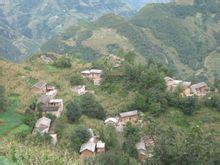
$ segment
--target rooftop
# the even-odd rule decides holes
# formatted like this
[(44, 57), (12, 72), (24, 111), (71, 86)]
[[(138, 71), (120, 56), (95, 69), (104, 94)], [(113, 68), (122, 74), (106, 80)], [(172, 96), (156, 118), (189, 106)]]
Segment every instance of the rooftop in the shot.
[(102, 74), (102, 70), (96, 69), (92, 69), (91, 68), (90, 73), (93, 73)]
[(46, 95), (42, 95), (38, 98), (37, 103), (41, 103), (46, 104), (50, 101), (50, 98)]
[(142, 141), (138, 142), (136, 145), (136, 149), (139, 150), (146, 150), (146, 147), (144, 142)]
[(95, 145), (96, 147), (95, 143), (89, 141), (86, 143), (82, 144), (80, 149), (80, 153), (86, 150), (88, 150), (92, 152), (95, 152)]
[(119, 121), (115, 118), (111, 117), (109, 118), (108, 118), (103, 122), (106, 123), (111, 122), (116, 123)]
[(43, 118), (38, 119), (35, 125), (35, 127), (39, 128), (43, 127), (41, 128), (45, 128), (50, 127), (51, 119), (45, 117), (41, 117)]
[(51, 103), (62, 103), (63, 101), (63, 99), (52, 99), (48, 102)]
[(136, 110), (132, 111), (120, 113), (119, 114), (120, 117), (125, 117), (134, 116), (138, 114), (138, 112), (139, 111)]
[(103, 141), (98, 141), (96, 145), (97, 148), (105, 148), (105, 143), (101, 142)]
[(38, 82), (32, 86), (32, 88), (35, 87), (40, 89), (44, 88), (47, 84), (47, 83), (40, 81)]

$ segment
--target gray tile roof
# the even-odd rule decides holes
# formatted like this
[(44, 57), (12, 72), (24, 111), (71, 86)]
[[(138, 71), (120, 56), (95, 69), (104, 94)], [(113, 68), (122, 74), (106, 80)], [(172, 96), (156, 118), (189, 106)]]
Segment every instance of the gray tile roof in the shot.
[(134, 116), (138, 114), (138, 111), (136, 110), (132, 111), (119, 113), (119, 116), (122, 117), (127, 117)]
[(41, 103), (45, 104), (49, 103), (50, 99), (49, 97), (45, 95), (42, 95), (38, 98), (37, 103)]
[(95, 152), (95, 148), (96, 144), (90, 141), (89, 141), (86, 143), (82, 144), (80, 149), (80, 153), (86, 150), (88, 150), (92, 152)]
[(34, 84), (32, 88), (35, 87), (41, 89), (43, 88), (48, 84), (42, 81), (40, 81), (38, 82), (35, 84)]

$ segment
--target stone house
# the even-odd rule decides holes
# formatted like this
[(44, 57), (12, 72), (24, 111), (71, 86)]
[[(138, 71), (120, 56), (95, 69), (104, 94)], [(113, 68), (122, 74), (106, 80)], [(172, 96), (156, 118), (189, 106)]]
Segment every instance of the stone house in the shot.
[(119, 122), (123, 125), (124, 125), (128, 122), (135, 123), (138, 121), (138, 111), (136, 110), (132, 111), (119, 113)]
[(50, 127), (51, 123), (51, 119), (45, 117), (41, 117), (43, 118), (38, 119), (35, 125), (35, 127), (33, 131), (34, 134), (39, 133), (42, 135), (43, 135), (49, 132)]

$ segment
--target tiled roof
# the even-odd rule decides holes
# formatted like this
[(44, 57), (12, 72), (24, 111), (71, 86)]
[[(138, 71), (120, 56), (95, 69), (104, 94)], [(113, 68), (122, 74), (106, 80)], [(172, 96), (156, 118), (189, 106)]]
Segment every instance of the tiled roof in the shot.
[(92, 152), (95, 152), (95, 145), (96, 147), (95, 143), (89, 141), (86, 143), (82, 144), (80, 149), (80, 153), (86, 150), (88, 150)]
[(40, 81), (38, 82), (32, 86), (40, 89), (41, 89), (45, 87), (47, 84), (47, 83)]
[(125, 117), (134, 116), (138, 114), (138, 112), (139, 111), (136, 110), (132, 111), (120, 113), (119, 114), (120, 117)]

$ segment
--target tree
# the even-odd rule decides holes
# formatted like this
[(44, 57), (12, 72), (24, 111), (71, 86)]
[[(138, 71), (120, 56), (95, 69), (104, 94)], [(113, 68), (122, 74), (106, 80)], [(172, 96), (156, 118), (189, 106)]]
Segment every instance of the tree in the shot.
[(70, 84), (71, 86), (82, 85), (84, 82), (81, 76), (77, 74), (78, 75), (75, 75), (71, 76), (69, 82), (70, 80)]
[(94, 96), (91, 94), (86, 94), (82, 96), (80, 100), (80, 107), (82, 111), (82, 113), (88, 116), (93, 118), (104, 119), (105, 117), (105, 113), (104, 109), (100, 103), (96, 101)]
[(132, 157), (137, 158), (138, 154), (137, 155), (137, 151), (135, 147), (136, 143), (140, 140), (141, 135), (141, 131), (139, 127), (135, 126), (130, 123), (127, 123), (124, 129), (124, 136), (126, 140), (125, 141), (123, 144), (123, 150), (127, 153)]
[(5, 90), (4, 86), (0, 85), (0, 112), (4, 111), (5, 110), (6, 102), (5, 94)]
[(66, 114), (69, 122), (72, 123), (76, 121), (81, 117), (82, 113), (80, 108), (75, 102), (71, 102), (67, 104), (66, 107), (67, 111)]
[(77, 127), (76, 127), (73, 132), (70, 138), (70, 142), (71, 146), (74, 150), (74, 151), (79, 152), (80, 146), (84, 143), (88, 141), (90, 137), (90, 135), (88, 131), (85, 126), (81, 125)]
[(117, 147), (118, 145), (117, 132), (116, 134), (115, 127), (111, 126), (108, 126), (104, 128), (99, 130), (100, 139), (105, 142), (107, 148), (110, 150)]
[(195, 97), (186, 97), (184, 98), (179, 98), (178, 106), (182, 111), (185, 115), (191, 115), (198, 109), (197, 100)]
[(65, 69), (66, 68), (71, 68), (72, 65), (70, 59), (65, 57), (62, 57), (58, 59), (54, 62), (54, 66), (56, 66), (56, 67)]

